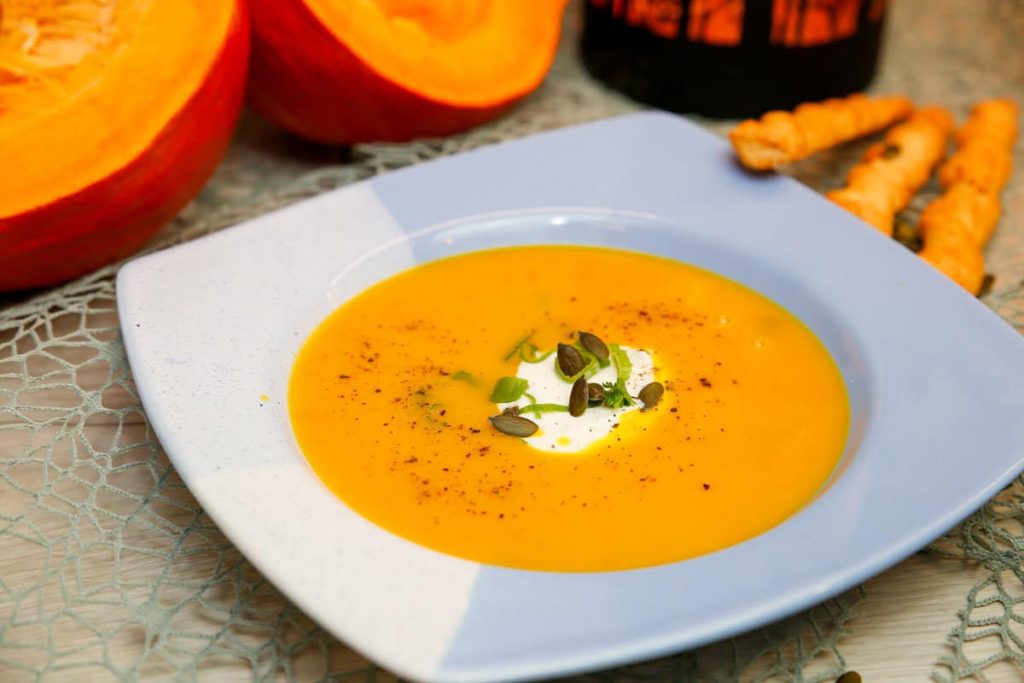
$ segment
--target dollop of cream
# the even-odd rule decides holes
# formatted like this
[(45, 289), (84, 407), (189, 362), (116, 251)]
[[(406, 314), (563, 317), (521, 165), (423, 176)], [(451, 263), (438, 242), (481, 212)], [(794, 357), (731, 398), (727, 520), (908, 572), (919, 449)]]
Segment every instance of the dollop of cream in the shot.
[[(614, 409), (601, 406), (589, 407), (580, 417), (574, 417), (565, 412), (544, 413), (540, 415), (524, 411), (523, 416), (537, 423), (540, 428), (534, 436), (525, 439), (526, 443), (539, 450), (550, 453), (578, 453), (612, 434), (623, 415), (642, 408), (642, 402), (636, 400), (632, 406)], [(535, 398), (537, 403), (550, 403), (567, 405), (571, 386), (556, 373), (553, 356), (539, 363), (519, 362), (517, 377), (527, 380), (529, 387), (526, 391)], [(621, 346), (632, 364), (632, 373), (626, 384), (629, 394), (635, 397), (643, 387), (655, 380), (653, 357), (648, 351)], [(616, 371), (613, 364), (596, 372), (588, 381), (600, 384), (616, 382)], [(525, 397), (516, 402), (498, 404), (499, 411), (514, 405), (522, 408), (531, 402)]]

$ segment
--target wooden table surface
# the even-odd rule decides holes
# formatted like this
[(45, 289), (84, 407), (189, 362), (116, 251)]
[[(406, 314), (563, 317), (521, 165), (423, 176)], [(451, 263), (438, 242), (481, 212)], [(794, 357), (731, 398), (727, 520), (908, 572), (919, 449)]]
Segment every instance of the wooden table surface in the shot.
[[(1024, 2), (994, 0), (990, 2), (894, 0), (890, 18), (889, 41), (875, 90), (907, 93), (918, 101), (946, 102), (960, 117), (978, 97), (1009, 95), (1024, 101)], [(920, 552), (868, 582), (839, 647), (848, 664), (868, 681), (924, 681), (935, 672), (939, 658), (950, 653), (945, 638), (958, 623), (958, 611), (965, 607), (969, 590), (989, 573), (977, 564)], [(215, 184), (220, 194), (208, 192), (192, 211), (202, 211), (217, 202), (246, 203), (250, 190), (229, 189), (256, 166), (264, 169), (262, 183), (348, 163), (347, 153), (313, 151), (271, 132), (266, 125), (247, 117)], [(99, 601), (78, 605), (76, 613), (107, 624), (117, 636), (109, 641), (106, 656), (115, 661), (129, 661), (147, 646), (148, 632), (133, 622), (118, 630), (125, 603), (142, 610), (153, 581), (170, 570), (156, 555), (117, 556), (82, 553), (74, 567), (77, 585), (106, 584), (115, 562), (125, 578), (136, 575), (140, 581), (121, 580), (116, 587), (128, 599), (116, 609)], [(202, 538), (224, 542), (211, 523), (173, 500), (189, 500), (163, 456), (140, 445), (136, 456), (130, 447), (119, 452), (125, 460), (144, 464), (145, 475), (130, 475), (117, 484), (123, 489), (146, 497), (153, 489), (153, 478), (161, 477), (161, 496), (166, 497), (160, 519), (198, 532)], [(987, 255), (992, 269), (1019, 282), (1024, 254), (1024, 185), (1019, 171), (1006, 195), (1006, 217)], [(11, 642), (53, 637), (57, 647), (74, 647), (81, 627), (56, 621), (47, 628), (9, 627), (14, 609), (0, 590), (0, 656), (23, 662), (28, 669), (38, 665), (41, 652), (11, 649)], [(11, 536), (0, 537), (0, 587), (34, 586), (51, 550)], [(145, 444), (149, 432), (142, 412), (130, 413), (123, 419), (108, 418), (99, 410), (88, 426), (88, 437), (95, 449), (116, 442)], [(32, 467), (30, 462), (16, 474), (21, 489), (0, 486), (0, 520), (17, 518), (34, 492), (53, 493), (44, 467)], [(0, 409), (0, 460), (14, 461), (48, 438), (46, 430), (19, 430), (21, 418)], [(793, 174), (817, 189), (836, 185), (836, 165), (848, 164), (852, 154), (849, 150), (798, 165)], [(89, 362), (86, 349), (69, 349), (67, 358), (83, 366), (72, 379), (79, 387), (102, 387), (110, 384), (110, 364)], [(252, 662), (213, 662), (201, 670), (200, 680), (253, 680)], [(114, 679), (109, 669), (52, 668), (42, 677), (47, 681), (101, 681)], [(131, 547), (157, 547), (152, 526), (121, 523), (118, 542)], [(131, 675), (155, 679), (187, 678), (177, 663), (149, 662)], [(66, 536), (67, 515), (40, 516), (36, 524), (54, 540)], [(1024, 680), (1024, 668), (1001, 663), (985, 671), (990, 681)], [(137, 499), (103, 499), (95, 491), (96, 505), (110, 504), (112, 513), (130, 517), (138, 507)], [(194, 567), (237, 560), (230, 549), (196, 553)], [(563, 53), (554, 78), (584, 80), (587, 76)], [(174, 615), (178, 631), (207, 628), (204, 613)], [(104, 390), (103, 405), (132, 406), (136, 399), (115, 386)], [(55, 584), (41, 591), (33, 606), (37, 611), (64, 600)], [(0, 682), (39, 680), (32, 672), (0, 666)], [(33, 397), (38, 405), (59, 407), (70, 399), (60, 390)], [(283, 600), (271, 590), (253, 602), (269, 610), (282, 609)], [(992, 638), (978, 642), (974, 656), (999, 649)], [(359, 668), (359, 656), (341, 651), (334, 660)], [(81, 527), (77, 539), (100, 537), (104, 531)], [(609, 93), (609, 111), (632, 108)], [(3, 377), (4, 355), (0, 351), (0, 391), (12, 383)], [(11, 343), (13, 332), (0, 330), (0, 344)], [(110, 306), (94, 314), (112, 323)], [(296, 661), (296, 679), (307, 680), (302, 665)]]

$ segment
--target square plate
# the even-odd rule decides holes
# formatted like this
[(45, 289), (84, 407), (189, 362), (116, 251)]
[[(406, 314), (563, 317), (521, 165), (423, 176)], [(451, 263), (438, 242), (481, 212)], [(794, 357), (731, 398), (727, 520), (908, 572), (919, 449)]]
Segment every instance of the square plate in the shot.
[[(552, 132), (403, 170), (323, 195), (202, 239), (136, 260), (118, 274), (118, 300), (125, 345), (151, 423), (186, 484), (221, 529), (278, 588), (329, 631), (388, 668), (414, 679), (485, 681), (547, 676), (623, 663), (693, 647), (749, 629), (822, 601), (904, 558), (959, 521), (1005, 485), (1024, 466), (1024, 341), (988, 309), (903, 248), (801, 185), (783, 176), (754, 177), (737, 168), (726, 142), (675, 116), (649, 112)], [(419, 263), (484, 247), (548, 243), (602, 245), (658, 254), (708, 268), (764, 293), (798, 316), (825, 342), (845, 377), (851, 400), (851, 436), (831, 485), (799, 513), (761, 536), (710, 555), (642, 570), (586, 573), (535, 572), (486, 566), (435, 552), (394, 536), (351, 511), (320, 483), (300, 453), (290, 427), (285, 395), (293, 358), (309, 333), (333, 309), (371, 284)]]

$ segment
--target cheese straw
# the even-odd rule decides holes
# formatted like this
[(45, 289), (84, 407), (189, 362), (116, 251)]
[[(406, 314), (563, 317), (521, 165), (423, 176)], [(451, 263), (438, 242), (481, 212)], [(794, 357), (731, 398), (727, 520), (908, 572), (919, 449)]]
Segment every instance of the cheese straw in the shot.
[(852, 168), (848, 176), (846, 187), (827, 193), (828, 198), (842, 206), (885, 234), (891, 236), (896, 213), (907, 205), (913, 196), (928, 179), (934, 167), (944, 157), (948, 136), (953, 124), (952, 117), (944, 107), (930, 106), (918, 110), (905, 122), (892, 128), (881, 142), (868, 149), (861, 162)]
[(770, 170), (836, 145), (880, 130), (910, 115), (914, 107), (909, 99), (900, 96), (872, 97), (857, 94), (841, 99), (830, 99), (822, 102), (801, 104), (793, 112), (777, 111), (768, 112), (759, 119), (751, 119), (741, 122), (728, 134), (743, 166), (755, 170)]
[(955, 134), (956, 151), (939, 171), (939, 179), (942, 185), (947, 188), (958, 182), (965, 182), (984, 192), (999, 193), (1006, 183), (1012, 170), (1012, 151), (1017, 136), (1019, 110), (1014, 102), (1004, 99), (993, 99), (980, 102), (973, 107), (969, 119)]
[(1018, 130), (1017, 122), (1019, 111), (1016, 104), (1009, 100), (995, 99), (980, 102), (974, 107), (968, 120), (955, 134), (957, 150), (939, 170), (939, 181), (947, 190), (927, 206), (920, 219), (919, 228), (924, 244), (919, 254), (922, 258), (973, 294), (979, 293), (984, 279), (984, 262), (982, 250), (995, 228), (1000, 216), (999, 194), (1009, 178), (1012, 167), (1012, 153)]

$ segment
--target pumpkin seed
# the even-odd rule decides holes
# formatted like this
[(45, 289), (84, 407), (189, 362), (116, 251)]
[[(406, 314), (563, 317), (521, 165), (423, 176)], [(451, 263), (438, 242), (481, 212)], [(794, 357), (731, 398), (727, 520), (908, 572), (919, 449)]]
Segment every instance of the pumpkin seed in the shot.
[(586, 411), (588, 404), (588, 384), (585, 377), (580, 376), (575, 382), (572, 387), (569, 400), (569, 414), (574, 417), (579, 417)]
[(502, 412), (502, 415), (507, 415), (516, 416), (520, 415), (520, 410), (519, 406), (514, 405), (505, 408)]
[(605, 398), (605, 393), (604, 389), (601, 385), (594, 383), (590, 383), (588, 386), (588, 399), (590, 403), (603, 403)]
[(652, 382), (642, 388), (637, 397), (644, 403), (644, 411), (651, 409), (660, 401), (664, 392), (664, 388), (662, 384), (658, 382)]
[(609, 350), (606, 344), (594, 334), (588, 332), (580, 331), (578, 334), (581, 345), (596, 357), (603, 363), (607, 362), (609, 358)]
[(561, 343), (557, 345), (557, 361), (560, 369), (566, 377), (572, 377), (582, 372), (585, 367), (585, 363), (582, 356), (575, 347)]
[(516, 415), (501, 414), (487, 418), (496, 430), (507, 435), (526, 438), (537, 432), (539, 428), (537, 424), (526, 418)]
[(855, 671), (848, 671), (843, 674), (837, 679), (836, 683), (862, 683), (862, 678), (860, 674)]

